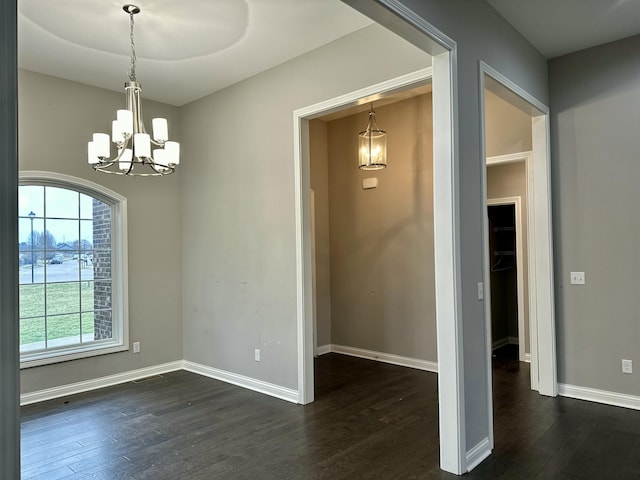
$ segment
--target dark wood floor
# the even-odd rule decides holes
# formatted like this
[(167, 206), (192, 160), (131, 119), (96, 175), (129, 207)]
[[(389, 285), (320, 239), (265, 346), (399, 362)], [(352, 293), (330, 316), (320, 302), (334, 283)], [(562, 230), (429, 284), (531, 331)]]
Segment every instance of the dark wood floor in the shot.
[[(317, 360), (316, 402), (303, 407), (183, 371), (22, 408), (22, 479), (172, 479), (379, 479), (456, 479), (438, 469), (437, 382), (435, 374), (330, 353)], [(507, 357), (494, 358), (495, 453), (464, 478), (475, 479), (555, 478), (640, 479), (640, 412), (569, 399), (541, 397), (528, 389), (528, 366)]]

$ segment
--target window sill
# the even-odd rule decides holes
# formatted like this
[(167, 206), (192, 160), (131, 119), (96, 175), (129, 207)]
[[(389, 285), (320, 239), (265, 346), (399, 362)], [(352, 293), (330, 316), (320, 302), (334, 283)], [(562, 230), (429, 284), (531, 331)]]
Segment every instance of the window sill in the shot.
[(85, 345), (67, 348), (62, 348), (59, 350), (52, 350), (40, 352), (22, 354), (20, 360), (20, 369), (24, 369), (91, 357), (96, 356), (125, 351), (129, 350), (129, 345), (121, 342), (111, 341), (104, 341), (106, 342), (95, 343), (89, 346)]

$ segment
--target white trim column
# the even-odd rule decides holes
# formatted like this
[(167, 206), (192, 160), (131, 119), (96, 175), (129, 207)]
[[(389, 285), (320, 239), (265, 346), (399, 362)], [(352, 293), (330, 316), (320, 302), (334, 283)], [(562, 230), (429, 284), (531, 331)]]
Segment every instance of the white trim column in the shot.
[(548, 113), (543, 115), (532, 117), (532, 157), (531, 161), (533, 177), (532, 199), (534, 216), (533, 223), (535, 234), (534, 244), (536, 281), (535, 299), (537, 319), (538, 379), (538, 390), (541, 394), (555, 397), (558, 393), (556, 360), (554, 288), (551, 214), (550, 158)]
[(19, 412), (19, 387), (18, 306), (18, 259), (17, 204), (18, 165), (17, 154), (17, 0), (8, 0), (0, 3), (0, 479), (20, 479)]
[(433, 162), (434, 228), (434, 245), (437, 331), (440, 444), (440, 467), (445, 471), (461, 474), (467, 471), (464, 386), (463, 341), (462, 335), (459, 230), (457, 132), (456, 87), (454, 51), (433, 56), (433, 128), (434, 158)]

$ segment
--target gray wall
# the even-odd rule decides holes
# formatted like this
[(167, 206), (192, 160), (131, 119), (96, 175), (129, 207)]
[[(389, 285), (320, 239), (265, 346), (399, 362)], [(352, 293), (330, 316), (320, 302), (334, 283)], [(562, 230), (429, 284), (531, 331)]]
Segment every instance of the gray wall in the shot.
[[(525, 352), (530, 353), (529, 317), (528, 312), (529, 305), (528, 296), (528, 254), (527, 231), (527, 220), (526, 169), (524, 161), (523, 162), (492, 166), (487, 168), (487, 198), (492, 199), (519, 196), (521, 199), (521, 217), (522, 227), (521, 231), (523, 246), (523, 260), (524, 266), (523, 271), (524, 283), (523, 281), (524, 297), (524, 332), (519, 332), (519, 341)], [(529, 127), (529, 138), (531, 135), (531, 130)], [(489, 124), (489, 115), (487, 121)]]
[[(45, 170), (84, 178), (105, 186), (125, 196), (128, 201), (128, 228), (130, 341), (141, 341), (141, 354), (134, 354), (130, 351), (21, 370), (21, 391), (29, 392), (182, 359), (181, 297), (180, 172), (166, 178), (135, 179), (96, 173), (88, 165), (86, 159), (86, 144), (93, 132), (109, 132), (116, 110), (124, 105), (124, 94), (105, 90), (26, 71), (19, 71), (19, 169), (24, 170)], [(179, 137), (177, 108), (145, 100), (143, 107), (146, 120), (162, 115), (168, 119), (172, 137)], [(183, 163), (188, 164), (189, 160), (183, 156)]]
[[(357, 166), (358, 134), (367, 124), (368, 111), (328, 122), (329, 188), (330, 195), (332, 343), (437, 362), (436, 339), (433, 241), (432, 134), (432, 98), (428, 94), (376, 108), (378, 124), (388, 132), (388, 167), (383, 171), (363, 172)], [(362, 179), (376, 177), (380, 183), (376, 189), (362, 190)]]
[(332, 344), (331, 305), (331, 270), (329, 206), (329, 182), (327, 124), (321, 120), (310, 120), (309, 125), (310, 174), (310, 182), (315, 198), (315, 208), (314, 212), (315, 222), (315, 285), (316, 307), (316, 325), (317, 345), (322, 346)]
[[(483, 279), (483, 253), (482, 236), (483, 224), (481, 174), (482, 165), (481, 136), (479, 60), (484, 61), (543, 103), (548, 103), (547, 62), (531, 45), (486, 2), (474, 0), (397, 0), (405, 7), (427, 21), (457, 43), (457, 105), (459, 170), (459, 213), (462, 293), (461, 291), (464, 361), (464, 380), (466, 445), (469, 450), (486, 437), (489, 429), (487, 418), (488, 385), (487, 352), (485, 337), (483, 303), (477, 300), (477, 283)], [(390, 19), (383, 20), (384, 12), (380, 11), (381, 21), (390, 28), (396, 28)], [(361, 2), (360, 8), (372, 7), (374, 2)], [(356, 0), (343, 0), (347, 3), (360, 3)]]
[[(557, 337), (558, 382), (640, 396), (637, 368), (640, 364), (640, 310), (637, 273), (640, 268), (640, 218), (638, 214), (640, 167), (638, 156), (640, 149), (638, 102), (640, 95), (640, 66), (637, 53), (640, 49), (640, 36), (627, 39), (554, 59), (550, 63), (552, 170)], [(569, 285), (570, 271), (585, 271), (586, 286)], [(636, 368), (633, 375), (622, 375), (621, 369), (622, 358), (634, 360)]]
[[(184, 350), (185, 359), (297, 390), (295, 225), (293, 163), (293, 110), (428, 66), (431, 58), (378, 25), (372, 25), (300, 57), (181, 108), (184, 155), (185, 160), (182, 175)], [(253, 352), (256, 347), (262, 350), (261, 362), (254, 362)], [(376, 56), (361, 55), (376, 44)]]

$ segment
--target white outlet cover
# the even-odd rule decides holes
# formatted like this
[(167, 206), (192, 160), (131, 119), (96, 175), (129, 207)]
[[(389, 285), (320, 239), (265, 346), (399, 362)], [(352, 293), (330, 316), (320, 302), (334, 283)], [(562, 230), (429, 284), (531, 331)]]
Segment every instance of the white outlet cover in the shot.
[(570, 283), (573, 285), (585, 285), (585, 273), (583, 272), (571, 272), (570, 277)]
[(622, 372), (626, 374), (632, 374), (632, 360), (623, 359), (622, 362)]

